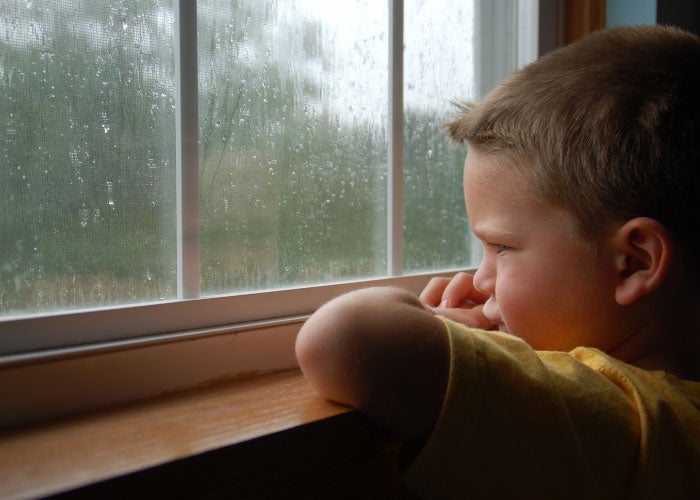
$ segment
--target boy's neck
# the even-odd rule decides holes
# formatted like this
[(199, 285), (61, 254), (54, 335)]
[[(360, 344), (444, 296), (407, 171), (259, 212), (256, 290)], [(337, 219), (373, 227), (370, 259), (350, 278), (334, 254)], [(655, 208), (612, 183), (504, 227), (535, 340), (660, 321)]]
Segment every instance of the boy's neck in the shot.
[(697, 350), (693, 349), (686, 349), (681, 352), (673, 352), (666, 350), (631, 362), (632, 365), (647, 370), (658, 370), (673, 374), (680, 378), (696, 381), (700, 381), (700, 369), (697, 362)]
[(649, 295), (629, 307), (625, 312), (627, 320), (622, 322), (621, 327), (625, 324), (629, 327), (636, 323), (626, 340), (609, 352), (610, 355), (637, 367), (648, 370), (658, 370), (668, 372), (684, 379), (700, 381), (700, 313), (700, 298), (694, 293), (680, 293), (683, 287), (667, 285), (661, 293)]
[[(648, 370), (659, 370), (671, 373), (681, 378), (700, 382), (700, 318), (693, 312), (685, 316), (681, 315), (658, 319), (665, 324), (659, 325), (646, 325), (658, 333), (653, 337), (650, 332), (646, 334), (640, 332), (640, 336), (645, 334), (650, 341), (644, 354), (629, 360), (629, 364)], [(659, 331), (663, 332), (660, 336)]]

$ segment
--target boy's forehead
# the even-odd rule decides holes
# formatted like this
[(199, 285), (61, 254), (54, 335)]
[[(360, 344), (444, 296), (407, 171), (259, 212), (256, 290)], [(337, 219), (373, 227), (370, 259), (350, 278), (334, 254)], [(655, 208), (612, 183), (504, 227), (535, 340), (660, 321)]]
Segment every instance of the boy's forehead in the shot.
[(477, 146), (470, 145), (465, 160), (465, 169), (469, 166), (477, 166), (481, 169), (498, 170), (504, 169), (524, 171), (525, 161), (520, 159), (513, 153), (503, 151), (493, 152), (481, 148)]
[(490, 218), (498, 213), (502, 217), (507, 217), (526, 223), (523, 219), (529, 216), (536, 216), (543, 212), (548, 212), (553, 209), (559, 210), (541, 194), (534, 181), (531, 173), (519, 165), (515, 165), (512, 160), (496, 155), (484, 153), (475, 148), (470, 148), (465, 164), (464, 173), (464, 188), (465, 200), (470, 217), (475, 214), (480, 218), (488, 213)]
[(465, 188), (467, 182), (485, 184), (501, 184), (507, 179), (509, 183), (518, 186), (517, 192), (528, 191), (528, 194), (534, 194), (534, 183), (531, 175), (529, 175), (521, 162), (509, 156), (484, 152), (474, 147), (470, 147), (465, 160), (464, 169), (464, 176)]
[(493, 155), (470, 148), (465, 164), (464, 177), (464, 189), (466, 206), (473, 232), (480, 238), (498, 240), (504, 244), (520, 239), (526, 235), (548, 234), (563, 237), (568, 241), (576, 241), (577, 245), (585, 239), (580, 232), (575, 218), (569, 211), (550, 202), (539, 191), (530, 171), (498, 155)]

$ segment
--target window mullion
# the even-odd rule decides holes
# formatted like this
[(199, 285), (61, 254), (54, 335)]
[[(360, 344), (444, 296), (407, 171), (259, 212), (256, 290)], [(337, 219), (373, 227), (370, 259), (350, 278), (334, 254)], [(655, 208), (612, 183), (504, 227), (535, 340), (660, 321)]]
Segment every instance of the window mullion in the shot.
[(387, 207), (388, 224), (387, 253), (388, 274), (392, 276), (402, 275), (403, 271), (403, 51), (403, 0), (390, 0), (389, 73), (389, 154), (387, 185), (388, 190)]
[(176, 17), (176, 100), (177, 188), (177, 276), (178, 298), (185, 299), (197, 297), (200, 293), (199, 222), (199, 162), (198, 139), (198, 79), (197, 56), (197, 2), (189, 0), (178, 0), (175, 7)]
[(519, 0), (517, 11), (518, 22), (517, 27), (517, 66), (521, 67), (533, 61), (538, 57), (539, 27), (539, 2), (535, 0)]

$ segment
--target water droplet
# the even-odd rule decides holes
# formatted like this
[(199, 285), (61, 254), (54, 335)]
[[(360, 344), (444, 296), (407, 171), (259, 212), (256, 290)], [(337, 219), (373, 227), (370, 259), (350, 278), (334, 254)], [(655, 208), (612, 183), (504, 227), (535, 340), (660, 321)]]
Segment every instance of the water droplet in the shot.
[(108, 199), (107, 204), (114, 209), (115, 203), (113, 196), (113, 183), (109, 181), (106, 182), (107, 191), (107, 195)]
[(89, 208), (88, 210), (84, 204), (78, 211), (80, 225), (83, 228), (87, 227), (88, 222), (90, 215), (90, 213)]

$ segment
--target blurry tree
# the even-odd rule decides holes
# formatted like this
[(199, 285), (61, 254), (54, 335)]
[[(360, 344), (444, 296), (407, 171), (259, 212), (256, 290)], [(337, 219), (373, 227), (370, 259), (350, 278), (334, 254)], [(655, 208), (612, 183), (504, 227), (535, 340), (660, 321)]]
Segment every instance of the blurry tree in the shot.
[(386, 140), (383, 130), (367, 121), (349, 123), (323, 97), (323, 68), (329, 66), (332, 47), (326, 47), (320, 24), (300, 17), (280, 21), (276, 6), (253, 2), (209, 2), (202, 16), (199, 37), (200, 91), (200, 178), (202, 185), (202, 264), (203, 290), (207, 293), (298, 284), (381, 274), (385, 271), (385, 200)]
[(404, 269), (411, 271), (442, 269), (468, 265), (471, 261), (468, 225), (461, 180), (466, 147), (457, 147), (449, 143), (445, 135), (438, 132), (441, 126), (446, 120), (444, 114), (437, 111), (407, 109), (404, 118)]
[[(174, 17), (170, 0), (96, 2), (91, 0), (49, 1), (5, 0), (0, 20), (0, 312), (27, 312), (171, 298), (175, 290), (176, 215), (175, 210), (175, 158)], [(334, 48), (319, 22), (302, 17), (281, 19), (277, 3), (254, 0), (207, 0), (198, 8), (201, 256), (202, 288), (205, 294), (275, 287), (379, 275), (386, 273), (386, 201), (387, 137), (384, 123), (339, 111), (324, 93), (324, 79), (329, 77)], [(466, 220), (459, 181), (463, 151), (449, 148), (437, 132), (435, 113), (408, 110), (405, 120), (405, 262), (408, 270), (433, 269), (467, 261)]]
[[(162, 252), (174, 243), (174, 125), (171, 36), (158, 30), (158, 21), (171, 16), (170, 1), (143, 2), (125, 0), (107, 3), (80, 0), (65, 3), (5, 1), (0, 28), (0, 173), (3, 179), (0, 206), (0, 309), (35, 309), (138, 300), (151, 293), (157, 299), (173, 290), (174, 252)], [(83, 281), (85, 276), (100, 277), (96, 280)]]

